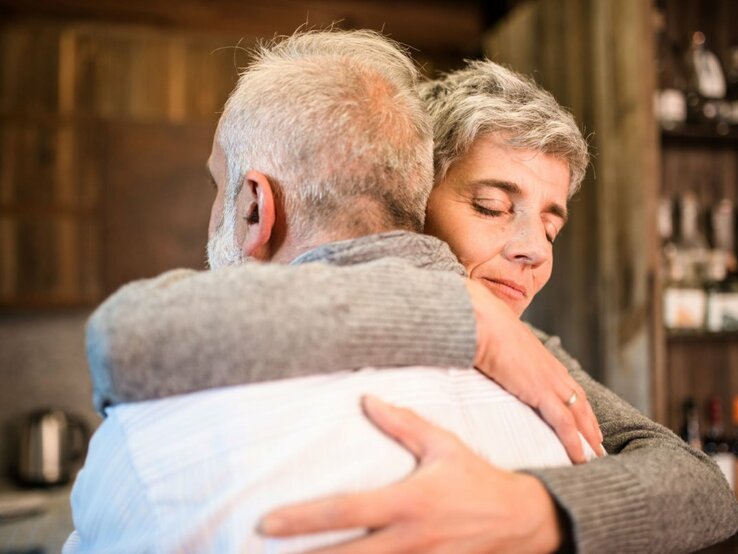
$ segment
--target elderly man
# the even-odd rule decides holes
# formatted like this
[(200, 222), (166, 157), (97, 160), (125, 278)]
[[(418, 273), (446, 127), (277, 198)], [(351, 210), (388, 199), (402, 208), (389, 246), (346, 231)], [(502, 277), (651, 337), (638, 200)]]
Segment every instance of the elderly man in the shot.
[[(402, 231), (309, 249), (319, 244), (395, 228), (418, 230), (422, 157), (411, 155), (403, 138), (423, 136), (421, 118), (383, 112), (382, 92), (395, 89), (391, 106), (414, 106), (410, 98), (395, 95), (401, 86), (370, 82), (353, 73), (353, 94), (331, 82), (340, 99), (327, 116), (319, 107), (322, 91), (311, 91), (304, 72), (295, 93), (308, 95), (307, 113), (324, 117), (315, 119), (288, 110), (274, 121), (254, 108), (288, 89), (281, 71), (258, 81), (260, 64), (299, 60), (325, 80), (332, 71), (307, 58), (297, 39), (258, 60), (255, 80), (246, 75), (224, 112), (210, 164), (219, 193), (214, 205), (209, 252), (213, 265), (240, 263), (244, 255), (296, 263), (318, 260), (353, 267), (330, 271), (325, 267), (283, 268), (247, 266), (205, 274), (174, 273), (124, 289), (93, 318), (90, 328), (91, 359), (100, 403), (151, 397), (246, 380), (261, 381), (310, 372), (340, 352), (348, 368), (369, 364), (377, 341), (395, 363), (469, 364), (474, 356), (467, 300), (454, 275), (413, 270), (413, 266), (451, 270), (456, 267), (440, 244)], [(404, 475), (411, 467), (357, 422), (358, 413), (331, 405), (337, 383), (296, 380), (189, 396), (149, 405), (113, 409), (108, 433), (100, 434), (75, 492), (76, 521), (82, 537), (104, 517), (89, 500), (100, 489), (108, 502), (112, 495), (98, 481), (112, 469), (93, 454), (124, 439), (145, 486), (142, 493), (126, 479), (125, 505), (138, 493), (137, 507), (153, 501), (153, 514), (167, 512), (170, 533), (160, 544), (204, 549), (217, 543), (203, 541), (201, 530), (226, 541), (229, 525), (247, 534), (255, 512), (239, 512), (238, 508), (277, 505), (291, 489), (299, 496), (380, 485)], [(630, 475), (615, 457), (597, 462), (591, 472), (535, 470), (537, 477), (494, 469), (449, 436), (407, 413), (367, 400), (366, 411), (379, 426), (409, 448), (422, 464), (410, 479), (387, 489), (313, 506), (318, 519), (282, 512), (264, 522), (265, 532), (354, 527), (383, 528), (382, 532), (356, 544), (357, 551), (426, 549), (432, 540), (453, 541), (453, 551), (521, 550), (546, 551), (561, 545), (569, 521), (580, 549), (641, 550), (649, 545), (648, 525), (669, 520), (669, 514), (647, 515), (649, 490), (659, 493), (650, 507), (661, 506), (668, 491), (654, 483), (648, 470), (640, 477)], [(406, 370), (400, 379), (391, 371), (338, 376), (342, 398), (355, 399), (360, 391), (383, 392), (458, 433), (484, 457), (510, 468), (539, 465), (533, 458), (541, 449), (525, 449), (525, 436), (506, 436), (501, 452), (488, 443), (492, 429), (469, 427), (468, 394), (491, 383), (455, 383), (460, 418), (444, 396), (425, 388), (433, 370)], [(618, 411), (632, 429), (609, 439), (618, 451), (628, 442), (646, 464), (650, 444), (676, 440), (580, 375), (610, 421)], [(491, 327), (481, 322), (477, 366), (488, 366), (489, 341), (507, 338), (507, 350), (529, 354), (516, 360), (542, 372), (550, 362), (503, 311), (497, 311)], [(305, 474), (264, 455), (261, 462), (231, 455), (245, 444), (234, 437), (247, 421), (246, 433), (262, 443), (278, 430), (297, 443)], [(227, 438), (219, 451), (232, 472), (204, 470), (210, 433)], [(138, 529), (139, 546), (156, 533), (156, 522), (141, 509), (137, 525), (120, 518), (120, 537), (132, 526)], [(324, 332), (326, 319), (339, 321), (332, 335), (288, 326), (291, 322), (270, 312), (286, 305), (300, 326), (311, 320)], [(399, 75), (392, 56), (373, 66), (366, 42), (356, 49), (372, 74)], [(678, 465), (714, 477), (709, 468), (675, 444), (668, 448)], [(273, 123), (296, 158), (290, 158), (269, 133), (244, 134), (252, 121)], [(584, 423), (583, 394), (578, 391), (551, 404), (570, 410)], [(315, 414), (314, 397), (324, 402), (323, 425), (312, 417), (300, 428), (289, 415)], [(415, 306), (416, 321), (392, 318), (397, 300)], [(373, 310), (382, 335), (374, 339), (351, 331), (373, 329), (362, 316)], [(726, 525), (698, 528), (693, 545), (725, 532)], [(357, 431), (309, 442), (324, 427)], [(495, 349), (493, 368), (505, 384), (503, 349)], [(524, 457), (504, 463), (503, 450), (522, 446)], [(287, 387), (302, 391), (308, 404), (292, 405)], [(494, 412), (488, 405), (470, 419), (489, 423)], [(205, 504), (196, 514), (170, 509), (186, 504)], [(411, 304), (421, 294), (433, 294), (432, 307)], [(550, 493), (564, 506), (559, 529)], [(340, 59), (351, 59), (351, 41), (342, 40)], [(390, 146), (363, 144), (352, 130)], [(323, 59), (331, 50), (321, 41), (312, 56)], [(448, 386), (469, 372), (442, 374)], [(290, 352), (305, 364), (276, 363)], [(175, 440), (166, 434), (185, 421), (196, 428), (183, 427)], [(244, 364), (246, 375), (234, 376), (233, 358)], [(367, 473), (355, 473), (357, 459), (370, 463)], [(315, 167), (293, 176), (306, 160), (315, 160)], [(305, 291), (324, 291), (319, 300), (301, 297)], [(237, 423), (224, 434), (223, 413)], [(384, 453), (392, 463), (384, 467), (372, 465)], [(488, 299), (472, 288), (475, 306)], [(354, 282), (355, 299), (346, 296), (347, 282)], [(303, 143), (298, 138), (313, 132), (319, 138)], [(335, 117), (342, 128), (320, 126)], [(119, 452), (113, 458), (115, 468), (125, 467)], [(240, 402), (250, 409), (221, 411)], [(509, 414), (522, 407), (512, 402), (503, 410)], [(341, 473), (326, 485), (319, 476)], [(381, 187), (396, 180), (409, 188)], [(325, 507), (337, 517), (321, 521)], [(288, 186), (299, 181), (303, 198)], [(371, 114), (375, 126), (369, 127), (361, 114)], [(355, 103), (357, 90), (366, 95), (365, 102)], [(498, 392), (491, 389), (480, 395), (487, 400)], [(199, 315), (194, 326), (186, 317), (193, 312)], [(264, 464), (277, 466), (276, 475), (264, 469)], [(383, 258), (405, 258), (411, 266)], [(277, 348), (263, 348), (264, 341), (272, 341)], [(279, 461), (295, 459), (295, 450)], [(274, 81), (277, 89), (259, 88)], [(355, 448), (356, 459), (345, 454)]]

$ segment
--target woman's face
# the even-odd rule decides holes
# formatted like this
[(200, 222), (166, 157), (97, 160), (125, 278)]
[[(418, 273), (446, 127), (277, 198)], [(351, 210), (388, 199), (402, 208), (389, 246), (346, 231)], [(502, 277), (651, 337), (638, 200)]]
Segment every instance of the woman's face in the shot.
[(552, 269), (552, 243), (566, 222), (569, 173), (567, 164), (559, 159), (536, 151), (512, 149), (490, 136), (476, 141), (469, 153), (450, 168), (445, 179), (436, 185), (429, 199), (425, 232), (441, 239), (448, 243), (472, 278), (484, 284), (519, 316), (550, 277)]

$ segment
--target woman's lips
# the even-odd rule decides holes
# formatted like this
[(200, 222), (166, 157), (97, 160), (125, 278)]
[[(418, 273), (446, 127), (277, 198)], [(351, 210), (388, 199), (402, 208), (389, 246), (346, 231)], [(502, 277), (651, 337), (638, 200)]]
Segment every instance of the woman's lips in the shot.
[(527, 297), (525, 288), (516, 282), (506, 280), (483, 278), (484, 284), (495, 293), (499, 293), (506, 297), (516, 300), (523, 300)]

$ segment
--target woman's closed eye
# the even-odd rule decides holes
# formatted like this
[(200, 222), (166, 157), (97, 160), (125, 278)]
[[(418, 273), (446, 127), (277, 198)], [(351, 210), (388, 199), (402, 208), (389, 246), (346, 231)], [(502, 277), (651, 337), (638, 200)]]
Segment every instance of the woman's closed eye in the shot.
[(496, 217), (512, 213), (512, 206), (506, 202), (498, 200), (473, 200), (472, 205), (473, 209), (478, 213), (485, 216)]

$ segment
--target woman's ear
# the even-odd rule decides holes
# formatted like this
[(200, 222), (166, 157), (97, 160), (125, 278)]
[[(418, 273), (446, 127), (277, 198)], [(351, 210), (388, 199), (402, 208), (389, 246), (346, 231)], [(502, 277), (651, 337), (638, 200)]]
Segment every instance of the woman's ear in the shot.
[(244, 256), (254, 258), (263, 261), (268, 261), (271, 257), (271, 241), (276, 217), (273, 190), (270, 182), (266, 175), (257, 171), (251, 170), (245, 176), (236, 204), (239, 221), (238, 226), (243, 229), (243, 233), (236, 233), (240, 237), (241, 251)]

